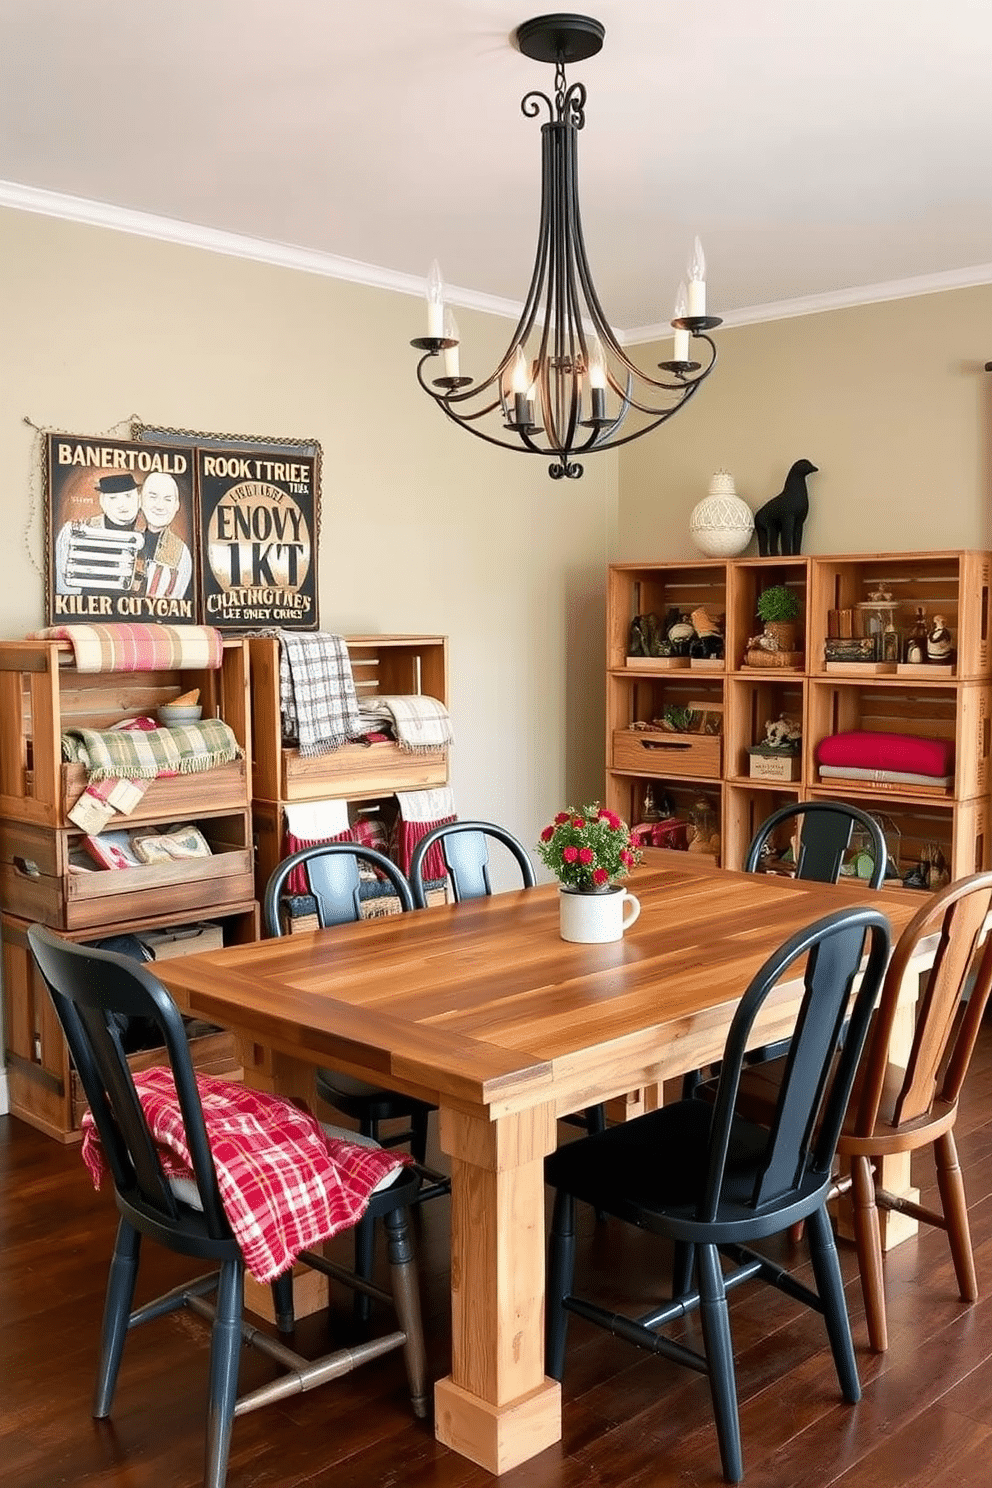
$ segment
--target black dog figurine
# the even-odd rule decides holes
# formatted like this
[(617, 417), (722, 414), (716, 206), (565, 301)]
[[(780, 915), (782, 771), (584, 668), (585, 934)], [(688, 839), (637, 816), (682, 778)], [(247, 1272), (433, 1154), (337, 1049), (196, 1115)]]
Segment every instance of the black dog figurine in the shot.
[(806, 458), (794, 463), (786, 478), (783, 490), (754, 513), (754, 523), (759, 545), (759, 556), (800, 554), (804, 522), (808, 514), (809, 505), (806, 481), (808, 476), (819, 469)]

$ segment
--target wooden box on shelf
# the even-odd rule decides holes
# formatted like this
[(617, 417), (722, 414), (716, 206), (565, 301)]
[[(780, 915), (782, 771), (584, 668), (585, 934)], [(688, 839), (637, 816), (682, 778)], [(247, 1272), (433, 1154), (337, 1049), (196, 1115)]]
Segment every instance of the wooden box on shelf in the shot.
[(950, 688), (931, 683), (919, 687), (879, 677), (864, 685), (837, 679), (810, 682), (805, 769), (808, 786), (838, 789), (837, 778), (821, 779), (816, 760), (817, 743), (829, 736), (853, 731), (919, 736), (956, 742), (954, 778), (953, 785), (929, 787), (881, 780), (844, 781), (842, 789), (876, 797), (891, 794), (910, 796), (938, 792), (959, 800), (988, 793), (990, 781), (989, 762), (992, 743), (992, 687), (987, 683), (964, 683)]
[[(0, 642), (0, 816), (54, 828), (71, 828), (67, 813), (83, 788), (84, 772), (61, 759), (62, 734), (73, 728), (105, 729), (127, 717), (154, 715), (158, 706), (191, 689), (199, 689), (204, 718), (218, 717), (228, 724), (248, 760), (251, 754), (247, 639), (225, 638), (220, 670), (79, 673), (72, 663), (72, 648), (67, 642), (33, 640)], [(246, 760), (207, 773), (154, 781), (135, 820), (183, 820), (198, 813), (201, 804), (215, 811), (243, 807), (248, 803)]]
[[(77, 872), (70, 869), (70, 854), (83, 835), (78, 832), (44, 829), (28, 823), (0, 819), (0, 885), (6, 910), (30, 920), (38, 920), (59, 930), (84, 930), (163, 913), (186, 918), (201, 912), (218, 913), (255, 895), (249, 811), (245, 810), (222, 817), (199, 817), (198, 826), (212, 848), (212, 855), (118, 869)], [(129, 826), (139, 822), (128, 817)]]
[(612, 754), (613, 768), (644, 774), (691, 776), (718, 779), (721, 773), (722, 741), (721, 736), (709, 734), (665, 732), (660, 730), (640, 731), (621, 729), (614, 732)]
[[(392, 740), (369, 745), (347, 744), (327, 755), (303, 758), (298, 749), (283, 742), (279, 677), (279, 647), (276, 638), (251, 638), (253, 750), (253, 798), (271, 801), (296, 802), (323, 798), (360, 799), (398, 790), (415, 790), (445, 784), (449, 775), (446, 749), (420, 754), (405, 752)], [(445, 636), (361, 636), (345, 638), (358, 696), (424, 694), (447, 705), (447, 646)]]
[(824, 641), (828, 633), (828, 615), (833, 610), (857, 612), (873, 588), (886, 587), (898, 604), (898, 626), (904, 638), (911, 626), (917, 609), (923, 608), (928, 623), (941, 614), (953, 636), (955, 659), (952, 665), (942, 669), (948, 680), (986, 678), (992, 670), (992, 648), (990, 644), (990, 586), (992, 582), (992, 554), (983, 551), (962, 550), (870, 555), (827, 556), (812, 561), (810, 601), (810, 671), (825, 674)]
[(662, 623), (671, 610), (688, 615), (702, 607), (714, 619), (727, 613), (727, 564), (718, 560), (701, 560), (682, 563), (658, 564), (619, 564), (611, 566), (608, 577), (607, 611), (608, 615), (607, 664), (609, 668), (679, 669), (689, 667), (689, 658), (628, 657), (631, 623), (635, 616), (654, 613)]
[[(737, 560), (731, 565), (728, 579), (727, 644), (728, 665), (732, 671), (744, 667), (765, 670), (786, 669), (802, 673), (808, 642), (809, 605), (809, 559), (797, 556)], [(764, 631), (764, 624), (758, 615), (758, 598), (765, 590), (783, 586), (796, 596), (800, 612), (796, 624), (796, 644), (793, 650), (747, 652), (748, 641)]]
[(752, 746), (749, 750), (749, 774), (751, 779), (791, 782), (799, 779), (801, 772), (801, 761), (798, 753), (793, 753), (765, 746)]

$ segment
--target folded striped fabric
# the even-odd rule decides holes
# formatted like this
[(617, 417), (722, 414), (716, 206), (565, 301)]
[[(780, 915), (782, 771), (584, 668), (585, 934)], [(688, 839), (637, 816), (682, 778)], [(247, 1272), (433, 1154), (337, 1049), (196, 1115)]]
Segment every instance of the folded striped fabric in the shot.
[(145, 732), (117, 730), (99, 731), (82, 728), (67, 730), (62, 737), (63, 760), (84, 764), (91, 782), (109, 779), (153, 779), (159, 776), (202, 772), (243, 757), (243, 752), (229, 726), (219, 719), (209, 719), (167, 729), (153, 728)]
[[(371, 1194), (384, 1179), (411, 1160), (410, 1155), (327, 1136), (316, 1119), (283, 1098), (198, 1072), (196, 1078), (223, 1207), (252, 1276), (265, 1284), (289, 1269), (297, 1255), (356, 1223), (365, 1212)], [(194, 1179), (186, 1136), (171, 1069), (155, 1068), (134, 1075), (134, 1084), (166, 1175), (173, 1179)], [(82, 1156), (97, 1188), (106, 1172), (106, 1158), (89, 1111), (84, 1114)]]
[(414, 753), (433, 752), (452, 744), (453, 738), (449, 715), (443, 704), (435, 698), (425, 695), (375, 695), (362, 700), (360, 707), (363, 721), (371, 725), (380, 720), (389, 720), (393, 725), (395, 736), (400, 749)]
[(223, 659), (223, 635), (214, 627), (196, 625), (182, 626), (134, 623), (126, 624), (54, 626), (35, 632), (36, 638), (63, 640), (72, 643), (76, 668), (81, 672), (174, 670), (180, 668), (219, 669)]

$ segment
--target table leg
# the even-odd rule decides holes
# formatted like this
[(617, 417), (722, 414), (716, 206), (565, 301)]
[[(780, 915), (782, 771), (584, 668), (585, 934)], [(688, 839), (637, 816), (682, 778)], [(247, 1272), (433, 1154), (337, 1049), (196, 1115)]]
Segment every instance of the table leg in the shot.
[(441, 1108), (439, 1129), (441, 1147), (452, 1159), (451, 1236), (452, 1372), (435, 1386), (436, 1439), (494, 1473), (508, 1471), (561, 1438), (561, 1386), (544, 1375), (545, 1208), (543, 1158), (556, 1146), (556, 1122), (549, 1106), (491, 1120)]

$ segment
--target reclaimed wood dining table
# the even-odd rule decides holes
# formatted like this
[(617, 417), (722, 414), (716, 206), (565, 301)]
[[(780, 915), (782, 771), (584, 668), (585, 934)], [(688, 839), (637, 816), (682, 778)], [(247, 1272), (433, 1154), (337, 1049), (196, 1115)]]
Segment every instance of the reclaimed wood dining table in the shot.
[[(241, 1033), (248, 1079), (293, 1092), (303, 1088), (292, 1072), (324, 1065), (420, 1097), (439, 1106), (439, 1143), (451, 1164), (451, 1373), (435, 1385), (436, 1438), (495, 1474), (507, 1470), (552, 1445), (561, 1435), (561, 1386), (544, 1374), (545, 1206), (543, 1159), (558, 1143), (558, 1118), (633, 1091), (658, 1092), (667, 1080), (719, 1058), (738, 998), (768, 955), (793, 932), (846, 905), (870, 904), (888, 914), (895, 939), (920, 904), (919, 895), (843, 881), (834, 886), (712, 868), (682, 854), (653, 854), (627, 884), (641, 901), (641, 915), (620, 941), (596, 945), (567, 943), (559, 937), (557, 889), (554, 885), (169, 959), (155, 969), (185, 1011)], [(794, 981), (775, 992), (753, 1032), (759, 1045), (789, 1033), (799, 999)]]

